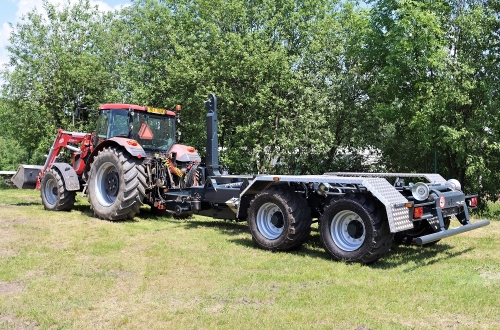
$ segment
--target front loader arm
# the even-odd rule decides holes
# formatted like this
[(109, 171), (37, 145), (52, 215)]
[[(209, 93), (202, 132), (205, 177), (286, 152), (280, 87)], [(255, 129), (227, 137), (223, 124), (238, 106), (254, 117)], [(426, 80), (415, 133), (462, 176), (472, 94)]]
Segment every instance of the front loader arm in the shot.
[[(46, 170), (51, 168), (60, 153), (62, 148), (66, 148), (74, 152), (81, 154), (87, 154), (92, 148), (91, 138), (91, 134), (85, 133), (64, 131), (63, 129), (58, 129), (57, 132), (56, 137), (50, 150), (47, 156), (46, 161), (37, 178), (36, 185), (36, 189), (39, 190), (41, 186), (41, 182), (44, 174)], [(70, 144), (77, 144), (81, 142), (80, 149)]]

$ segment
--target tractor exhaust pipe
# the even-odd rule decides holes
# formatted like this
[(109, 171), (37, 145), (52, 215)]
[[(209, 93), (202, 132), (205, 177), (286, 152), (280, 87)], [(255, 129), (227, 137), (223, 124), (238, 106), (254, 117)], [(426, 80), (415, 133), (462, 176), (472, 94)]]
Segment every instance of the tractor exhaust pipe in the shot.
[(206, 162), (207, 176), (216, 176), (220, 175), (218, 159), (219, 158), (218, 145), (218, 129), (217, 106), (217, 100), (215, 94), (209, 94), (209, 99), (205, 101), (207, 112), (206, 119), (207, 131), (206, 154)]

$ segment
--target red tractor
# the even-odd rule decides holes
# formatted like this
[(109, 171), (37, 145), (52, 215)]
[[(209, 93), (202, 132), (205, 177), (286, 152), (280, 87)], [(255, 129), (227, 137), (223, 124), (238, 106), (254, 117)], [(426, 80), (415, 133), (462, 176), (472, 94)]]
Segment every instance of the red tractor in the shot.
[[(70, 210), (74, 207), (76, 192), (87, 191), (90, 204), (96, 216), (102, 219), (117, 220), (133, 217), (144, 203), (150, 204), (154, 211), (166, 210), (165, 193), (170, 189), (181, 189), (199, 184), (202, 172), (197, 170), (201, 159), (193, 147), (177, 144), (175, 123), (181, 106), (175, 106), (175, 111), (129, 104), (104, 104), (99, 109), (96, 131), (90, 134), (70, 132), (59, 129), (44, 166), (21, 165), (12, 180), (19, 188), (35, 188), (41, 191), (42, 202), (46, 210)], [(187, 213), (182, 196), (170, 197), (172, 212)], [(72, 165), (55, 162), (63, 147), (73, 151)]]

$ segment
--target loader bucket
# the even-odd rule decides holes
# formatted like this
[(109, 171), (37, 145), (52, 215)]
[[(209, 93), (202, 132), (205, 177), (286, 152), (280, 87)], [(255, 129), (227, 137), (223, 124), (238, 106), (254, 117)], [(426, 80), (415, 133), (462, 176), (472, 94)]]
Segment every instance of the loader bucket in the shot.
[(11, 180), (19, 189), (36, 189), (37, 176), (39, 175), (40, 171), (45, 166), (39, 165), (20, 165), (16, 173)]

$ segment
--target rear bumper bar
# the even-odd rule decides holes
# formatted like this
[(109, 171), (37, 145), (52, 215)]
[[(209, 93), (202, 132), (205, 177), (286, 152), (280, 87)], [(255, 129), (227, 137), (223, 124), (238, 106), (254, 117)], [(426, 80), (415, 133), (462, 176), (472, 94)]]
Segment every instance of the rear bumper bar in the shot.
[(457, 228), (447, 230), (419, 237), (414, 239), (414, 243), (419, 246), (448, 237), (456, 235), (465, 232), (479, 228), (490, 224), (490, 220), (484, 220), (473, 223), (470, 223)]

